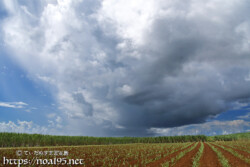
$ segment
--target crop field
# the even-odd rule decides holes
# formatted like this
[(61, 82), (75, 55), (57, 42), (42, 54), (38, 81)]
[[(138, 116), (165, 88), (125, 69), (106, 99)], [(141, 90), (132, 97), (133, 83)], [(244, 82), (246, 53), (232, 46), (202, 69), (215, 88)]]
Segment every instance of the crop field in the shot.
[[(170, 166), (179, 167), (196, 167), (200, 166), (222, 167), (250, 167), (250, 140), (243, 140), (241, 141), (232, 141), (200, 142), (172, 143), (162, 143), (148, 144), (144, 143), (138, 144), (124, 144), (102, 145), (69, 146), (41, 147), (27, 147), (5, 148), (0, 148), (0, 158), (1, 156), (0, 165), (3, 166), (18, 166), (7, 164), (4, 165), (3, 158), (7, 159), (29, 159), (33, 163), (23, 166), (78, 166), (95, 167), (102, 166), (106, 167), (111, 166), (137, 167), (141, 166), (152, 167), (166, 167)], [(82, 159), (84, 163), (80, 165), (78, 164), (74, 164), (74, 161), (69, 161), (73, 159)], [(36, 164), (39, 160), (43, 160), (46, 165)], [(53, 154), (57, 151), (59, 155), (49, 155), (50, 150)], [(54, 158), (57, 158), (57, 165), (55, 165)], [(63, 162), (67, 162), (67, 165), (63, 165)], [(66, 150), (67, 155), (64, 154)], [(21, 153), (18, 156), (17, 153)]]

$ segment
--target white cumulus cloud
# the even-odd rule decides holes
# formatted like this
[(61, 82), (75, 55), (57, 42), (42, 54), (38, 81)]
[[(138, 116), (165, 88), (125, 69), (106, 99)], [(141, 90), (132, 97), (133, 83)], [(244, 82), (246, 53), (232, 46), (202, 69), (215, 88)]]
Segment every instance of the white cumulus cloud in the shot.
[(14, 108), (18, 109), (16, 108), (23, 108), (28, 105), (29, 104), (27, 104), (23, 102), (0, 102), (0, 107)]
[(49, 133), (48, 129), (46, 127), (42, 127), (33, 123), (32, 121), (22, 121), (18, 120), (17, 123), (11, 121), (7, 122), (0, 122), (0, 132), (7, 132), (24, 133), (36, 133), (45, 134)]

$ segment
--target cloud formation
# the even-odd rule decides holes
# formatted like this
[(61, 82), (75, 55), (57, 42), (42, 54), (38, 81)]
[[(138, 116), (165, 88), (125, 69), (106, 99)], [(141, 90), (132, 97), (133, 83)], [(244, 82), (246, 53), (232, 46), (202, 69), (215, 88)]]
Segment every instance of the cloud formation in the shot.
[(168, 136), (183, 135), (196, 135), (200, 134), (209, 135), (219, 135), (223, 134), (223, 135), (235, 133), (248, 132), (250, 131), (249, 126), (250, 128), (250, 122), (248, 121), (242, 120), (238, 119), (240, 120), (226, 121), (214, 121), (208, 122), (201, 124), (187, 125), (179, 127), (171, 128), (153, 128), (149, 129), (150, 132), (155, 134), (159, 136), (164, 136), (164, 135)]
[(13, 121), (5, 122), (0, 122), (0, 132), (7, 132), (24, 133), (36, 133), (45, 134), (50, 133), (46, 127), (42, 127), (33, 123), (32, 121), (19, 121), (18, 119), (17, 123), (11, 122)]
[(197, 0), (189, 1), (178, 1), (162, 0), (158, 1), (126, 0), (116, 1), (112, 0), (94, 1), (87, 0), (67, 1), (38, 1), (33, 4), (27, 4), (14, 1), (3, 1), (9, 16), (2, 22), (2, 30), (5, 43), (14, 57), (30, 74), (35, 79), (51, 85), (61, 111), (61, 116), (65, 123), (65, 131), (72, 134), (101, 135), (150, 135), (155, 132), (148, 130), (154, 128), (167, 128), (205, 122), (209, 118), (235, 107), (236, 103), (249, 104), (250, 100), (250, 56), (250, 20), (248, 16), (249, 2), (245, 0), (240, 1), (234, 0), (223, 1), (213, 0), (202, 2)]
[(0, 102), (0, 107), (14, 108), (18, 109), (19, 108), (23, 108), (28, 105), (29, 104), (27, 104), (23, 102)]

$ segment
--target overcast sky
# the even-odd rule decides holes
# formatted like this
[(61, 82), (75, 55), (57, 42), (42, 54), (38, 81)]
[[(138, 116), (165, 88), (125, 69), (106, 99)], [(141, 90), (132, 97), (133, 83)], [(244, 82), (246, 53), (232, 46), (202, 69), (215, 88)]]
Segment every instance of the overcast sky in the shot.
[(201, 134), (214, 135), (249, 131), (250, 91), (250, 4), (248, 0), (146, 0), (39, 0), (35, 1), (27, 0), (2, 0), (0, 4), (0, 49), (1, 55), (0, 62), (0, 115), (0, 131), (73, 135), (110, 136), (143, 136), (166, 135)]

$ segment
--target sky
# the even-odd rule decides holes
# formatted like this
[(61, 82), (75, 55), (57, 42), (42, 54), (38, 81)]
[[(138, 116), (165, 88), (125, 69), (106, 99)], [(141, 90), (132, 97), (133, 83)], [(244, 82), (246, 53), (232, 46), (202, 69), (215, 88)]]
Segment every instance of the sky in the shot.
[(245, 132), (250, 132), (250, 4), (248, 0), (156, 0), (47, 0), (2, 0), (0, 4), (0, 132), (39, 133), (43, 134), (97, 136), (150, 136), (173, 135), (215, 135)]

